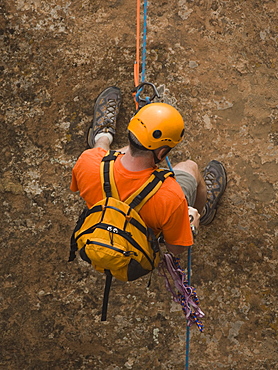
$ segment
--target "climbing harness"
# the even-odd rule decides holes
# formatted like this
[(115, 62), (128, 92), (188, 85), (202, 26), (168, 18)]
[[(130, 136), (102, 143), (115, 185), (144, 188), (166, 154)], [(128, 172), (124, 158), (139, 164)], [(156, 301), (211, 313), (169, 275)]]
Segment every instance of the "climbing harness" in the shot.
[[(181, 305), (187, 320), (186, 339), (186, 347), (185, 370), (189, 369), (190, 330), (190, 328), (195, 323), (201, 332), (203, 331), (203, 325), (200, 320), (205, 314), (199, 309), (199, 301), (194, 288), (190, 286), (191, 282), (191, 271), (192, 247), (188, 246), (187, 268), (187, 279), (184, 270), (180, 267), (179, 260), (170, 253), (166, 253), (160, 265), (160, 274), (165, 277), (167, 289), (172, 293), (174, 301), (179, 302)], [(140, 9), (140, 0), (137, 0), (137, 20), (136, 43), (136, 60), (134, 63), (134, 78), (135, 88), (132, 90), (137, 111), (147, 104), (150, 104), (156, 98), (161, 99), (154, 84), (145, 81), (146, 67), (146, 49), (147, 17), (147, 0), (144, 0), (143, 32), (142, 55), (142, 60), (141, 83), (140, 82)], [(153, 95), (142, 98), (141, 95), (146, 87), (151, 87), (153, 91)], [(171, 285), (167, 276), (166, 272), (167, 270), (174, 282), (174, 285), (178, 292), (177, 294)], [(166, 161), (170, 171), (173, 171), (168, 155)], [(197, 231), (192, 225), (191, 229), (194, 237), (197, 235)]]

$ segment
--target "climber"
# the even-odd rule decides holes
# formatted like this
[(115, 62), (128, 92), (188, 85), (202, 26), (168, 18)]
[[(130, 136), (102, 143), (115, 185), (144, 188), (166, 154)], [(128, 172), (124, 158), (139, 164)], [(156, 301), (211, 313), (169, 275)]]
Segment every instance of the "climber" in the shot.
[[(221, 163), (215, 160), (209, 162), (202, 177), (197, 164), (190, 159), (177, 164), (173, 168), (175, 177), (168, 177), (157, 192), (144, 205), (140, 211), (140, 215), (147, 226), (153, 230), (155, 234), (162, 233), (168, 250), (174, 254), (180, 254), (193, 243), (190, 222), (198, 229), (199, 224), (207, 225), (211, 223), (214, 218), (219, 201), (224, 192), (226, 185), (226, 175), (224, 167)], [(128, 126), (128, 146), (119, 150), (123, 153), (117, 157), (114, 166), (114, 176), (120, 199), (124, 201), (141, 186), (175, 146), (181, 142), (186, 131), (181, 114), (173, 107), (164, 103), (151, 103), (140, 109), (131, 119)], [(121, 90), (114, 86), (106, 88), (98, 97), (94, 107), (94, 115), (88, 131), (87, 140), (90, 149), (84, 151), (79, 158), (73, 169), (72, 175), (71, 190), (80, 192), (80, 196), (85, 200), (87, 207), (91, 207), (103, 198), (100, 177), (100, 166), (102, 159), (112, 144), (116, 130), (116, 123), (122, 99)]]

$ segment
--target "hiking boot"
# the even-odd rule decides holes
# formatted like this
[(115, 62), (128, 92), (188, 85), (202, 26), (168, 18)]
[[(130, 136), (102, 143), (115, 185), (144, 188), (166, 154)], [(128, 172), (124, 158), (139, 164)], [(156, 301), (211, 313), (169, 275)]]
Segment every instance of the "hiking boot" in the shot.
[(110, 133), (114, 138), (116, 126), (116, 121), (120, 106), (122, 101), (121, 92), (119, 88), (113, 86), (107, 88), (97, 97), (94, 108), (94, 114), (93, 119), (89, 128), (87, 136), (87, 142), (89, 147), (93, 148), (95, 144), (95, 135), (102, 133)]
[(226, 172), (224, 166), (219, 162), (213, 159), (206, 167), (203, 174), (204, 180), (206, 184), (207, 190), (207, 201), (205, 205), (205, 212), (202, 216), (200, 220), (200, 225), (206, 225), (210, 224), (213, 220), (216, 214), (217, 208), (219, 201), (225, 190), (227, 182)]

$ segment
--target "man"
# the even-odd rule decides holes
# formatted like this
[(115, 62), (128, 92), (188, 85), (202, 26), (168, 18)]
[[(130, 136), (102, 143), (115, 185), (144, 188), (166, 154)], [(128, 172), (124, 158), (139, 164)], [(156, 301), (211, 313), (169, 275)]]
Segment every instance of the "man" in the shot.
[[(211, 161), (205, 170), (203, 178), (196, 163), (190, 160), (186, 160), (177, 164), (174, 168), (175, 178), (169, 177), (165, 180), (160, 189), (146, 203), (139, 212), (146, 225), (156, 233), (162, 232), (167, 249), (174, 254), (184, 253), (185, 247), (193, 244), (189, 215), (193, 217), (192, 223), (197, 227), (201, 224), (207, 225), (213, 220), (218, 203), (226, 187), (226, 176), (224, 166), (219, 161)], [(178, 111), (170, 105), (163, 103), (152, 103), (141, 108), (131, 120), (128, 127), (128, 133), (129, 145), (119, 150), (124, 154), (118, 156), (114, 166), (114, 176), (120, 199), (125, 200), (145, 183), (157, 166), (182, 139), (184, 134), (184, 122)], [(105, 154), (109, 150), (115, 134), (117, 118), (121, 102), (121, 91), (116, 87), (108, 87), (97, 98), (94, 109), (94, 116), (88, 132), (87, 142), (90, 148), (82, 153), (73, 169), (71, 187), (71, 191), (79, 191), (89, 208), (102, 199), (102, 185), (100, 179), (100, 163)]]

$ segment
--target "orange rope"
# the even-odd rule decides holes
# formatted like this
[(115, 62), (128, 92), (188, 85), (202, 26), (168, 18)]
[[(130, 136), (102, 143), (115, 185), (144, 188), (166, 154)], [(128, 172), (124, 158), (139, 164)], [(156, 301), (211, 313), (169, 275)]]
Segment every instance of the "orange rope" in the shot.
[(135, 87), (139, 85), (139, 77), (140, 59), (140, 0), (137, 0), (137, 18), (136, 37), (136, 60), (134, 64), (134, 79)]
[[(140, 0), (137, 0), (137, 4), (136, 19), (137, 17), (136, 24), (137, 22), (136, 29), (136, 59), (134, 63), (134, 83), (136, 88), (139, 84), (140, 63)], [(139, 105), (137, 101), (136, 103), (135, 97), (136, 93), (133, 93), (134, 100), (135, 102), (136, 110), (138, 110)]]

